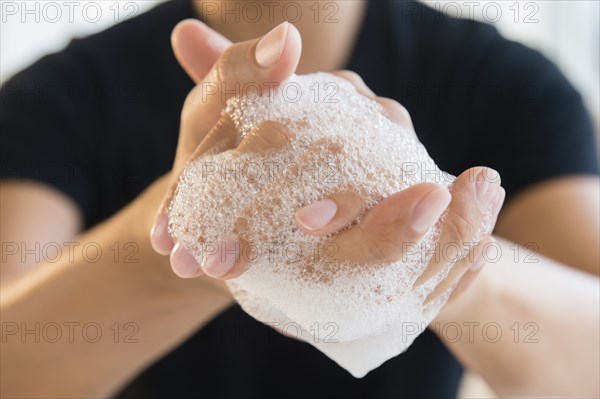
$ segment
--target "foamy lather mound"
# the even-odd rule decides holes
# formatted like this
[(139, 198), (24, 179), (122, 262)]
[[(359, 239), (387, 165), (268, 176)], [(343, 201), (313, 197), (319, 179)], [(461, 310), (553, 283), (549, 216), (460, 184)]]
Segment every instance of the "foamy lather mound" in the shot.
[[(386, 118), (379, 104), (357, 93), (351, 84), (330, 74), (321, 73), (292, 77), (274, 93), (258, 98), (237, 97), (229, 100), (226, 111), (243, 135), (266, 119), (286, 125), (295, 136), (287, 148), (263, 153), (238, 154), (234, 151), (203, 155), (189, 165), (183, 173), (169, 210), (169, 233), (202, 263), (204, 255), (233, 232), (252, 244), (253, 252), (241, 253), (253, 260), (244, 274), (228, 282), (228, 286), (244, 310), (258, 320), (285, 330), (289, 334), (312, 344), (356, 377), (361, 377), (388, 359), (406, 350), (437, 314), (446, 301), (450, 292), (424, 306), (423, 301), (449, 270), (444, 270), (416, 290), (411, 287), (426, 266), (436, 241), (437, 225), (428, 232), (419, 244), (420, 253), (393, 264), (362, 265), (332, 262), (329, 256), (315, 257), (316, 250), (327, 238), (307, 235), (296, 228), (293, 215), (297, 209), (335, 193), (349, 190), (360, 193), (369, 209), (384, 197), (417, 183), (427, 181), (450, 185), (454, 178), (439, 170), (413, 133)], [(479, 233), (486, 231), (485, 221)]]

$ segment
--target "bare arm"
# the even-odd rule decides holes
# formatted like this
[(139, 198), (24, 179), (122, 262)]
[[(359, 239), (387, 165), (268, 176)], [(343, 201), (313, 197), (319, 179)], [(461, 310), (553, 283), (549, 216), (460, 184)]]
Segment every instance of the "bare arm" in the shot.
[[(178, 344), (199, 327), (233, 302), (227, 291), (203, 279), (183, 280), (173, 275), (167, 259), (156, 254), (147, 242), (150, 220), (166, 189), (167, 181), (163, 178), (155, 183), (133, 203), (101, 225), (79, 236), (71, 238), (72, 229), (56, 230), (53, 237), (46, 226), (73, 226), (76, 222), (77, 209), (67, 201), (55, 201), (56, 193), (24, 200), (46, 189), (32, 185), (3, 184), (2, 191), (6, 190), (1, 214), (3, 240), (25, 240), (30, 244), (36, 240), (69, 241), (79, 244), (70, 252), (63, 247), (62, 256), (54, 263), (41, 263), (33, 270), (4, 284), (1, 297), (2, 339), (1, 361), (2, 397), (98, 397), (112, 394), (144, 367)], [(122, 250), (118, 257), (108, 248), (116, 242), (123, 249), (124, 244), (133, 243), (140, 251), (128, 257)], [(14, 275), (20, 266), (20, 257), (7, 257), (7, 261), (16, 260), (2, 265), (2, 270)], [(88, 242), (102, 249), (102, 257), (97, 257), (94, 249), (86, 253), (81, 250)], [(27, 234), (23, 226), (32, 226)], [(58, 330), (62, 336), (56, 340)]]
[(0, 286), (3, 289), (33, 269), (39, 263), (44, 247), (47, 253), (46, 259), (53, 259), (55, 255), (54, 244), (68, 242), (81, 230), (82, 221), (79, 209), (71, 199), (51, 187), (37, 183), (14, 181), (2, 183), (0, 191), (0, 232), (2, 244), (2, 262)]
[(600, 274), (600, 180), (596, 177), (585, 177), (567, 177), (552, 180), (534, 187), (519, 195), (505, 207), (498, 221), (496, 234), (523, 245), (532, 242), (537, 246), (540, 253), (557, 261), (596, 275)]
[[(173, 188), (183, 167), (198, 148), (210, 150), (214, 144), (209, 134), (225, 103), (221, 95), (201, 96), (206, 85), (199, 84), (189, 95), (182, 111), (179, 141), (174, 167), (170, 174), (158, 180), (128, 206), (100, 225), (71, 240), (77, 244), (74, 251), (61, 251), (62, 256), (51, 263), (36, 262), (29, 273), (16, 273), (22, 265), (14, 257), (6, 268), (14, 276), (3, 288), (0, 304), (3, 332), (1, 356), (1, 394), (8, 397), (93, 397), (110, 395), (144, 367), (168, 351), (233, 302), (230, 294), (223, 282), (205, 277), (191, 280), (179, 279), (171, 270), (168, 259), (151, 249), (149, 232), (165, 195)], [(193, 70), (195, 79), (204, 76), (218, 87), (230, 87), (224, 83), (271, 82), (283, 81), (295, 70), (300, 56), (301, 42), (297, 30), (291, 25), (288, 34), (277, 37), (283, 47), (279, 59), (270, 60), (270, 66), (259, 64), (255, 52), (258, 40), (234, 44), (197, 22), (188, 21), (178, 25), (173, 36), (174, 51), (187, 71)], [(60, 197), (57, 193), (36, 199), (35, 207), (49, 210), (35, 217), (35, 210), (22, 199), (33, 196), (30, 188), (8, 186), (12, 199), (2, 209), (2, 231), (10, 235), (10, 239), (30, 242), (67, 240), (75, 234), (76, 227), (60, 229), (64, 217), (67, 226), (77, 225), (78, 212), (68, 200), (52, 202), (51, 196)], [(63, 331), (62, 341), (53, 342), (55, 335), (48, 337), (43, 328), (49, 325), (55, 333), (56, 325)], [(34, 329), (37, 322), (41, 326), (41, 339), (23, 332), (23, 327)], [(124, 250), (131, 243), (137, 251), (132, 258), (122, 251), (115, 255), (114, 245)], [(82, 251), (87, 246), (100, 248), (102, 256), (98, 257), (96, 251)], [(95, 323), (88, 332), (83, 329), (91, 323)], [(220, 56), (226, 46), (228, 53)], [(117, 339), (115, 329), (120, 333)]]
[[(514, 243), (499, 239), (501, 257), (484, 268), (472, 287), (465, 291), (457, 300), (446, 307), (433, 327), (452, 352), (469, 368), (480, 374), (500, 395), (517, 395), (597, 397), (600, 393), (598, 377), (600, 372), (599, 285), (598, 274), (599, 211), (598, 179), (573, 177), (549, 182), (530, 189), (510, 203), (499, 219), (497, 234), (525, 245), (531, 242), (537, 245), (541, 254), (529, 255), (529, 251), (523, 248), (518, 252)], [(454, 323), (458, 324), (463, 336), (455, 342)], [(574, 267), (565, 266), (542, 255), (558, 259)], [(502, 335), (496, 342), (498, 330)]]

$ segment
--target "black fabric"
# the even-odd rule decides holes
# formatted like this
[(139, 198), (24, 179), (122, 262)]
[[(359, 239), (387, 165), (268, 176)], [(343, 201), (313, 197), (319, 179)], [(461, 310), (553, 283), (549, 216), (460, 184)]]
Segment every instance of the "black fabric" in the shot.
[[(377, 94), (396, 99), (409, 109), (419, 138), (441, 168), (455, 175), (473, 165), (487, 165), (499, 170), (509, 199), (526, 186), (557, 176), (577, 173), (598, 174), (598, 165), (593, 129), (580, 97), (555, 66), (539, 54), (519, 44), (503, 39), (493, 27), (471, 21), (453, 20), (412, 1), (371, 1), (348, 68), (358, 72)], [(110, 216), (136, 197), (148, 184), (169, 170), (175, 153), (180, 109), (193, 83), (178, 66), (170, 47), (170, 32), (178, 21), (195, 16), (188, 1), (173, 1), (161, 5), (143, 15), (88, 38), (75, 40), (63, 51), (45, 57), (4, 84), (1, 94), (1, 178), (33, 179), (52, 185), (72, 197), (83, 211), (87, 228)], [(355, 379), (308, 344), (286, 338), (250, 318), (236, 306), (223, 313), (176, 350), (146, 370), (121, 394), (125, 397), (414, 397), (455, 397), (462, 368), (432, 333), (426, 331), (407, 351), (361, 379)]]

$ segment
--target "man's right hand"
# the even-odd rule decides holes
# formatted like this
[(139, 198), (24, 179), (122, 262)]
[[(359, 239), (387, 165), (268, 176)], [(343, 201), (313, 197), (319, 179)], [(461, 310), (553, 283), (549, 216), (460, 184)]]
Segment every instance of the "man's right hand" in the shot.
[[(237, 144), (238, 136), (229, 118), (222, 118), (221, 114), (227, 99), (242, 92), (246, 94), (258, 89), (270, 90), (294, 73), (300, 59), (301, 47), (300, 34), (294, 26), (286, 22), (278, 26), (261, 38), (231, 45), (227, 40), (200, 22), (193, 20), (187, 20), (179, 24), (174, 30), (172, 40), (174, 51), (180, 63), (197, 84), (187, 97), (182, 111), (179, 140), (173, 168), (170, 174), (170, 188), (165, 195), (151, 230), (151, 240), (153, 248), (160, 254), (170, 254), (171, 264), (175, 272), (182, 277), (195, 277), (202, 274), (195, 260), (184, 248), (174, 244), (167, 231), (168, 219), (166, 212), (181, 172), (187, 163), (208, 151), (221, 152), (232, 148)], [(202, 47), (202, 52), (196, 51)]]

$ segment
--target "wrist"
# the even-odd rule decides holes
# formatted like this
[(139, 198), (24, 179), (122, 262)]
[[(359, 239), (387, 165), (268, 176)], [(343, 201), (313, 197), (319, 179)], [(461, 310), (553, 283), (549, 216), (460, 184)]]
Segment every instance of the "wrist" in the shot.
[(161, 203), (171, 184), (171, 177), (169, 173), (159, 178), (154, 182), (130, 204), (115, 216), (114, 224), (110, 227), (123, 242), (133, 242), (137, 251), (137, 261), (142, 267), (141, 279), (147, 279), (151, 287), (160, 291), (172, 291), (184, 295), (198, 296), (200, 291), (214, 290), (216, 294), (232, 297), (223, 281), (211, 279), (205, 276), (193, 279), (183, 279), (176, 276), (173, 272), (170, 265), (169, 256), (165, 256), (158, 253), (153, 249), (150, 240), (150, 231)]

